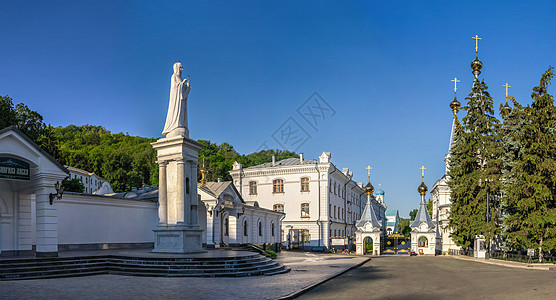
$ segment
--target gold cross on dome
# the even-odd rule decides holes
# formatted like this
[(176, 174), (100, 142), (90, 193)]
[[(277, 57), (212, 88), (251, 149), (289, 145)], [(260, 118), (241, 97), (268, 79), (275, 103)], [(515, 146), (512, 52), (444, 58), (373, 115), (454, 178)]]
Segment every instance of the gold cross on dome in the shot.
[(420, 168), (422, 171), (422, 176), (424, 179), (424, 173), (426, 168), (423, 166)]
[(509, 83), (507, 83), (504, 85), (502, 86), (506, 88), (506, 99), (508, 96), (508, 88), (512, 87), (507, 84)]
[(368, 178), (370, 182), (370, 174), (372, 167), (368, 166), (366, 169), (368, 170)]
[(457, 89), (457, 83), (461, 81), (456, 78), (455, 77), (452, 81), (451, 79), (451, 82), (454, 82), (454, 93), (456, 93)]
[(475, 50), (477, 54), (478, 52), (478, 40), (480, 40), (483, 38), (479, 38), (477, 34), (474, 38), (473, 36), (472, 39), (475, 39), (476, 43), (476, 47)]

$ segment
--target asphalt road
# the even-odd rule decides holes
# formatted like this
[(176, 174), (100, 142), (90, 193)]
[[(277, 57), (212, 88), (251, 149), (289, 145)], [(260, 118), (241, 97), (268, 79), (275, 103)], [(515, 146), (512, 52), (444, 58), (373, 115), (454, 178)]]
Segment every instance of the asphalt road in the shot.
[(434, 257), (380, 256), (373, 259), (357, 269), (352, 270), (313, 289), (300, 296), (299, 299), (332, 299), (336, 300), (345, 299), (556, 299), (556, 271), (529, 270), (492, 265), (440, 256)]

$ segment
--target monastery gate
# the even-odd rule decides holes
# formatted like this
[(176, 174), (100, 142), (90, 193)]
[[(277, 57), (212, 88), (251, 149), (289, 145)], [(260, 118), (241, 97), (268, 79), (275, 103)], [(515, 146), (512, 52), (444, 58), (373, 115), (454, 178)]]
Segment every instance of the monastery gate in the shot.
[(411, 247), (411, 237), (406, 237), (402, 234), (389, 234), (391, 235), (384, 236), (382, 245), (383, 249), (382, 254), (403, 254), (408, 255)]

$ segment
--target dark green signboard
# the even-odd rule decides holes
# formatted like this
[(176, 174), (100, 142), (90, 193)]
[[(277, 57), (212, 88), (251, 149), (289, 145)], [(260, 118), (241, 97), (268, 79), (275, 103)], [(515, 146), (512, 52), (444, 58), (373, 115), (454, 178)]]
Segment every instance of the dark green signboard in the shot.
[(21, 160), (9, 157), (0, 157), (0, 179), (7, 179), (26, 180), (30, 180), (30, 168), (29, 164)]

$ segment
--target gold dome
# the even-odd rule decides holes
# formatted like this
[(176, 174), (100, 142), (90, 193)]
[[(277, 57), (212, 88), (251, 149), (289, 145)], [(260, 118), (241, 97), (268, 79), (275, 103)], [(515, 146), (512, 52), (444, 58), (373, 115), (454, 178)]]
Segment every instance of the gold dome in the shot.
[(419, 186), (418, 188), (418, 192), (422, 195), (426, 195), (426, 194), (428, 190), (427, 186), (426, 186), (423, 181)]
[(480, 71), (483, 65), (481, 61), (480, 61), (477, 56), (471, 63), (471, 68), (475, 71)]
[(507, 102), (506, 100), (505, 106), (504, 104), (500, 109), (503, 114), (506, 115), (510, 112), (511, 112), (511, 108)]
[(367, 195), (371, 195), (373, 193), (374, 189), (374, 188), (370, 182), (370, 180), (364, 188), (364, 190)]
[(458, 112), (461, 106), (460, 102), (457, 99), (455, 95), (454, 98), (452, 102), (450, 104), (450, 108), (455, 111)]

